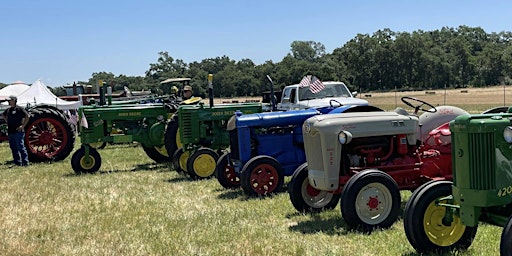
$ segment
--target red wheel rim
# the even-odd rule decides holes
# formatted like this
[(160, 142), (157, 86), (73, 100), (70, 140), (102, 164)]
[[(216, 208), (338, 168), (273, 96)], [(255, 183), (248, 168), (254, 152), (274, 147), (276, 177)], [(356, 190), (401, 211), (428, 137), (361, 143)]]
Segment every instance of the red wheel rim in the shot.
[(317, 189), (310, 185), (308, 181), (307, 188), (308, 189), (306, 189), (309, 196), (314, 197), (319, 195), (320, 194), (320, 190)]
[(275, 167), (269, 164), (260, 164), (255, 167), (252, 172), (250, 178), (250, 183), (252, 188), (256, 193), (261, 195), (266, 194), (275, 190), (278, 184), (279, 175)]
[(64, 125), (56, 120), (51, 118), (42, 118), (37, 120), (28, 127), (27, 131), (28, 137), (26, 137), (26, 144), (29, 151), (36, 155), (41, 156), (48, 158), (55, 156), (62, 151), (67, 144), (69, 139), (67, 132)]
[(233, 185), (238, 185), (240, 184), (240, 180), (238, 176), (237, 176), (235, 172), (234, 167), (226, 164), (224, 168), (222, 169), (224, 170), (222, 174), (227, 182)]

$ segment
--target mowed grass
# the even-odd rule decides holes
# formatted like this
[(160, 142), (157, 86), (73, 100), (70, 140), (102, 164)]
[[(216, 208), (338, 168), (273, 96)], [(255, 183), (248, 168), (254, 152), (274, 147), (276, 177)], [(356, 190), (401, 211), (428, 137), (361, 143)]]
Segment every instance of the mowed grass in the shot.
[[(315, 214), (301, 214), (294, 209), (285, 190), (269, 198), (249, 198), (240, 190), (225, 190), (218, 183), (215, 178), (195, 181), (173, 171), (166, 164), (156, 164), (146, 156), (142, 148), (132, 145), (108, 146), (100, 152), (103, 165), (97, 174), (75, 175), (71, 167), (70, 157), (61, 162), (32, 164), (28, 167), (12, 167), (9, 162), (12, 158), (7, 142), (0, 143), (0, 210), (0, 255), (352, 255), (418, 255), (407, 241), (401, 218), (389, 229), (366, 234), (349, 228), (341, 216), (339, 205), (334, 210)], [(447, 253), (446, 255), (498, 255), (502, 228), (481, 223), (473, 244), (468, 251)], [(412, 192), (402, 191), (402, 207)], [(370, 102), (378, 96), (372, 95)], [(79, 147), (79, 138), (75, 148)]]

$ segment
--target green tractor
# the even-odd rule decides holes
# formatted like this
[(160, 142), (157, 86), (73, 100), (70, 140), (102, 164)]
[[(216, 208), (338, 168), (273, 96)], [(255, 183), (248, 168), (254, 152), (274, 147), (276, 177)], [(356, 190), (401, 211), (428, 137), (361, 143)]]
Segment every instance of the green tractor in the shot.
[[(94, 103), (87, 106), (83, 106), (79, 108), (80, 131), (81, 147), (72, 155), (71, 164), (73, 169), (77, 174), (84, 173), (93, 173), (98, 171), (101, 166), (101, 158), (97, 148), (100, 148), (106, 144), (117, 144), (138, 142), (148, 156), (156, 162), (160, 163), (170, 161), (170, 157), (166, 150), (164, 138), (164, 134), (168, 121), (177, 110), (180, 103), (179, 99), (172, 94), (159, 97), (151, 103), (144, 104), (129, 102), (115, 103), (110, 97), (106, 97), (106, 92), (109, 88), (104, 85), (100, 90), (100, 98), (98, 104)], [(176, 80), (185, 83), (191, 80), (188, 77)]]
[(174, 152), (172, 155), (172, 162), (175, 170), (190, 175), (193, 179), (208, 178), (214, 174), (217, 160), (218, 160), (220, 151), (229, 147), (229, 134), (226, 129), (228, 121), (237, 111), (247, 114), (258, 113), (262, 112), (262, 103), (239, 103), (214, 105), (213, 100), (213, 94), (212, 77), (210, 74), (208, 78), (209, 84), (209, 105), (206, 105), (202, 102), (196, 105), (183, 105), (179, 107), (177, 114), (169, 123), (166, 131), (165, 140), (167, 152)]
[(421, 253), (440, 252), (455, 249), (466, 249), (472, 244), (480, 221), (504, 227), (501, 237), (500, 255), (512, 255), (512, 107), (506, 113), (496, 113), (460, 116), (450, 123), (452, 142), (453, 181), (433, 181), (425, 184), (416, 189), (406, 204), (404, 216), (404, 227), (407, 238), (416, 251)]

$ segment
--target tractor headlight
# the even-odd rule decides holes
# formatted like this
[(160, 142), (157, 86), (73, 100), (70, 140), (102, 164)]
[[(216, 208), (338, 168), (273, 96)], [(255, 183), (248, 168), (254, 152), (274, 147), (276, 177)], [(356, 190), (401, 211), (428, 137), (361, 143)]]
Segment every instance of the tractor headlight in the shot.
[(338, 139), (339, 141), (342, 145), (350, 143), (352, 138), (352, 134), (350, 132), (346, 131), (341, 131), (338, 135)]
[(308, 122), (304, 122), (303, 126), (303, 130), (305, 134), (309, 134), (310, 130), (311, 132), (311, 127), (309, 123)]
[(163, 115), (158, 115), (156, 119), (158, 120), (156, 121), (163, 121), (164, 119)]
[(507, 126), (504, 130), (503, 134), (504, 138), (507, 143), (512, 143), (512, 126)]

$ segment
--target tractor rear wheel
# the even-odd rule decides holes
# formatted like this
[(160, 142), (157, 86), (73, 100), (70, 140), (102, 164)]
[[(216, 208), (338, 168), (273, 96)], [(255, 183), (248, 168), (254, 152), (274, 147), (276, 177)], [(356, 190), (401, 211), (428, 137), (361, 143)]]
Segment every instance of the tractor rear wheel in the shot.
[(297, 211), (302, 212), (317, 212), (334, 209), (339, 202), (341, 194), (335, 194), (331, 192), (318, 190), (310, 185), (308, 177), (308, 170), (307, 163), (304, 163), (296, 169), (288, 186), (288, 191), (291, 202)]
[(188, 151), (184, 151), (184, 149), (182, 148), (178, 148), (173, 155), (172, 160), (172, 164), (175, 170), (179, 173), (186, 173), (187, 166), (186, 166), (188, 158), (189, 158), (190, 154), (190, 152)]
[(142, 145), (142, 147), (146, 154), (153, 160), (158, 163), (161, 163), (168, 162), (170, 159), (164, 146), (146, 146)]
[(282, 168), (279, 162), (274, 158), (267, 156), (256, 156), (249, 160), (242, 169), (240, 177), (241, 181), (241, 186), (246, 194), (252, 196), (267, 196), (277, 192), (281, 191), (283, 184), (284, 176)]
[(209, 148), (203, 147), (191, 154), (187, 161), (187, 171), (190, 176), (194, 179), (198, 179), (209, 178), (213, 176), (215, 172), (216, 164), (219, 157), (215, 151)]
[(440, 206), (439, 203), (453, 204), (453, 202), (443, 201), (438, 201), (439, 199), (449, 197), (452, 193), (452, 182), (448, 181), (431, 181), (416, 189), (409, 199), (405, 207), (404, 214), (404, 228), (407, 238), (412, 246), (420, 253), (438, 253), (455, 249), (459, 249), (466, 250), (471, 244), (477, 231), (477, 226), (473, 227), (465, 226), (457, 215), (453, 214), (453, 221), (450, 223), (444, 223), (445, 212), (450, 209), (444, 206)]
[(225, 152), (219, 159), (217, 162), (215, 172), (215, 176), (222, 187), (228, 189), (232, 189), (240, 187), (240, 179), (235, 170), (229, 156), (229, 152)]
[(500, 247), (500, 255), (503, 256), (508, 256), (512, 255), (512, 216), (510, 216), (504, 228), (501, 236)]
[(101, 163), (101, 159), (100, 155), (96, 149), (89, 147), (89, 157), (85, 157), (85, 150), (83, 146), (75, 152), (72, 156), (71, 161), (72, 168), (76, 174), (91, 173), (95, 173), (100, 169)]
[(366, 231), (371, 231), (377, 228), (389, 228), (398, 218), (401, 202), (400, 192), (397, 184), (392, 177), (382, 171), (374, 170), (365, 170), (351, 177), (347, 183), (343, 188), (340, 205), (342, 215), (347, 224), (352, 227), (361, 228)]
[(72, 153), (75, 141), (75, 127), (71, 124), (63, 113), (57, 109), (37, 107), (29, 111), (30, 118), (26, 126), (25, 137), (25, 144), (27, 148), (28, 157), (31, 162), (58, 161), (63, 160)]
[(173, 156), (176, 151), (179, 148), (183, 147), (183, 146), (180, 139), (179, 132), (179, 125), (178, 120), (176, 114), (168, 123), (165, 130), (164, 137), (164, 142), (166, 150), (169, 156)]

